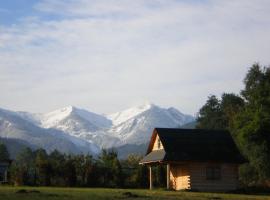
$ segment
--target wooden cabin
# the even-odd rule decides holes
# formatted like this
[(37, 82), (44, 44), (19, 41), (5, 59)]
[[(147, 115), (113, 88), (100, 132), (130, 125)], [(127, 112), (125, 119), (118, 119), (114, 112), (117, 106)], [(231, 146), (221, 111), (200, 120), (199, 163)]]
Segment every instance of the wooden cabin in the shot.
[(7, 183), (8, 181), (8, 169), (11, 163), (11, 160), (0, 160), (0, 184)]
[(207, 130), (197, 129), (182, 129), (160, 128), (156, 128), (153, 132), (148, 148), (146, 156), (140, 161), (140, 164), (148, 165), (150, 173), (150, 189), (152, 189), (152, 166), (159, 164), (167, 165), (167, 189), (182, 190), (207, 191), (229, 191), (237, 189), (239, 185), (238, 180), (238, 166), (246, 161), (240, 153), (231, 136), (228, 131)]

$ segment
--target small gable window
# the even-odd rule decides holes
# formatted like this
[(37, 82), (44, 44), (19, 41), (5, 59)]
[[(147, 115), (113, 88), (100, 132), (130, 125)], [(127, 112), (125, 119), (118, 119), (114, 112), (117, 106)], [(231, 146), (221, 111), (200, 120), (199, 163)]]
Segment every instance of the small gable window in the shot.
[(159, 150), (161, 147), (161, 142), (159, 138), (158, 139), (157, 144)]
[(220, 166), (210, 166), (206, 168), (206, 179), (209, 180), (220, 180), (221, 178), (221, 170)]

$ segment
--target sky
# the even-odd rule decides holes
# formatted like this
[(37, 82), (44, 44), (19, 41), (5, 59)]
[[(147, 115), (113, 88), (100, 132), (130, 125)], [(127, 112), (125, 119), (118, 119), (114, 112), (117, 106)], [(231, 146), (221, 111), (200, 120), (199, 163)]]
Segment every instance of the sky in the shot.
[(165, 107), (174, 107), (185, 113), (195, 115), (211, 93), (219, 96), (224, 92), (231, 92), (238, 93), (243, 87), (243, 79), (249, 68), (256, 62), (268, 67), (270, 63), (270, 0), (264, 0), (123, 0), (9, 0), (0, 2), (0, 107), (13, 110), (21, 110), (33, 112), (46, 112), (69, 105), (73, 105), (99, 113), (112, 113), (133, 106), (150, 102)]

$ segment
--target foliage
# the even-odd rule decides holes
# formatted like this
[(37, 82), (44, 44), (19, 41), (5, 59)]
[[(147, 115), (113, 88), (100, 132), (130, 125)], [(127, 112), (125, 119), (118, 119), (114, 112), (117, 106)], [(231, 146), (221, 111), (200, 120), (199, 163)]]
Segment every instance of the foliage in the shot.
[(221, 100), (220, 100), (214, 95), (209, 96), (207, 101), (205, 105), (200, 109), (199, 114), (197, 120), (197, 124), (196, 128), (211, 129), (229, 129), (229, 128), (232, 124), (236, 115), (244, 106), (244, 100), (240, 97), (239, 96), (232, 93), (224, 93), (221, 98)]
[(270, 187), (270, 68), (262, 67), (255, 63), (250, 69), (247, 74), (244, 80), (245, 85), (245, 89), (241, 93), (245, 101), (245, 109), (237, 115), (232, 132), (236, 137), (239, 144), (243, 152), (250, 161), (249, 170), (255, 172), (255, 176), (253, 173), (253, 178), (259, 183), (266, 184)]
[(24, 148), (17, 156), (16, 160), (14, 161), (13, 162), (11, 168), (11, 176), (13, 181), (15, 185), (20, 185), (24, 184), (29, 185), (36, 185), (37, 179), (37, 174), (35, 166), (35, 155), (33, 151), (29, 148)]
[(1, 143), (0, 144), (0, 160), (8, 160), (9, 158), (9, 154), (7, 149), (5, 145)]
[(199, 110), (198, 123), (197, 128), (218, 129), (226, 129), (230, 130), (235, 140), (243, 154), (248, 158), (250, 162), (240, 167), (240, 180), (247, 185), (255, 185), (262, 184), (270, 187), (270, 68), (260, 66), (259, 64), (255, 63), (248, 71), (244, 80), (245, 88), (240, 92), (240, 96), (233, 94), (223, 94), (220, 101), (217, 97), (213, 95), (209, 97), (205, 105)]
[(101, 177), (101, 181), (102, 185), (109, 187), (120, 187), (122, 184), (122, 178), (123, 174), (122, 173), (122, 169), (120, 163), (120, 161), (118, 160), (116, 151), (112, 150), (106, 151), (104, 148), (99, 156), (98, 165), (103, 172)]
[(143, 158), (140, 156), (132, 154), (131, 154), (126, 158), (128, 159), (123, 160), (121, 163), (123, 169), (124, 179), (125, 181), (124, 186), (130, 188), (144, 188), (148, 187), (149, 179), (148, 181), (149, 176), (148, 175), (148, 171), (147, 167), (143, 165), (139, 165), (139, 161)]
[(101, 154), (96, 159), (89, 155), (66, 155), (61, 153), (56, 150), (48, 154), (45, 150), (41, 149), (33, 151), (29, 148), (26, 148), (19, 154), (13, 162), (11, 168), (11, 180), (13, 184), (18, 185), (43, 186), (58, 186), (103, 187), (146, 187), (148, 183), (147, 178), (148, 178), (147, 174), (148, 172), (146, 168), (138, 164), (141, 157), (134, 155), (125, 160), (121, 161), (119, 160), (115, 151), (111, 150), (110, 151), (102, 150)]

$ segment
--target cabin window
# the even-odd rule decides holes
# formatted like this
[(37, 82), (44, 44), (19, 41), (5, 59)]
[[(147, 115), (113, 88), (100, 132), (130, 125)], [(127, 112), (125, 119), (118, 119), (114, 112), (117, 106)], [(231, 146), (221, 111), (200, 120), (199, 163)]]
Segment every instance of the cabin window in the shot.
[(159, 150), (161, 147), (161, 142), (159, 138), (158, 140), (158, 144), (157, 142), (158, 148)]
[(221, 178), (221, 170), (220, 166), (209, 166), (211, 167), (207, 167), (206, 170), (206, 179), (209, 180), (220, 180)]

